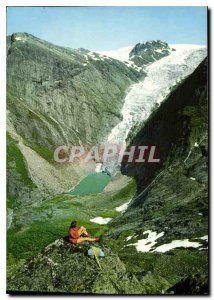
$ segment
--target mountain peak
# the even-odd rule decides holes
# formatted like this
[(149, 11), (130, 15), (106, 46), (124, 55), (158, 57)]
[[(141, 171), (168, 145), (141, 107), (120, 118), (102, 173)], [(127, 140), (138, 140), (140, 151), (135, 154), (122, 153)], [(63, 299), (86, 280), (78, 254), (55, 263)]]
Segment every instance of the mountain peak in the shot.
[(25, 32), (16, 32), (18, 33), (13, 33), (11, 36), (11, 42), (21, 41), (25, 41), (30, 38), (34, 38), (33, 36)]
[(167, 43), (160, 40), (153, 40), (144, 43), (140, 43), (136, 44), (129, 54), (129, 59), (133, 61), (137, 66), (147, 65), (149, 63), (153, 62), (162, 58), (169, 55), (174, 49), (171, 49), (169, 45)]

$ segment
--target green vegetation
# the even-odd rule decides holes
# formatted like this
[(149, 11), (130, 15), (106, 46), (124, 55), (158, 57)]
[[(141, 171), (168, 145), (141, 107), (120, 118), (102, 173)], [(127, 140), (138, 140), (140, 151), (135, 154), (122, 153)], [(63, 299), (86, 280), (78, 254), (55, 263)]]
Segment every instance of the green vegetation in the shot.
[(51, 150), (44, 146), (37, 144), (32, 145), (30, 142), (31, 141), (26, 141), (26, 145), (28, 145), (29, 146), (43, 158), (48, 161), (48, 162), (53, 163), (53, 150)]
[(8, 276), (12, 274), (25, 260), (35, 256), (46, 246), (57, 239), (67, 235), (68, 228), (72, 220), (77, 220), (79, 225), (85, 226), (91, 234), (93, 236), (99, 236), (108, 231), (109, 225), (101, 225), (90, 222), (90, 219), (98, 216), (106, 218), (115, 218), (121, 214), (115, 211), (115, 207), (123, 204), (130, 197), (135, 193), (135, 185), (134, 181), (130, 181), (128, 185), (124, 189), (117, 193), (113, 192), (109, 193), (96, 194), (76, 197), (77, 196), (65, 194), (57, 196), (51, 199), (43, 201), (41, 204), (33, 207), (20, 208), (17, 212), (14, 222), (18, 222), (23, 219), (25, 221), (21, 224), (15, 226), (8, 230), (7, 237), (8, 271)]
[(136, 275), (145, 276), (148, 272), (153, 274), (153, 276), (159, 276), (167, 280), (170, 284), (171, 287), (182, 278), (196, 273), (207, 274), (208, 262), (208, 251), (202, 251), (186, 249), (175, 249), (165, 253), (154, 253), (146, 252), (148, 253), (137, 252), (135, 248), (131, 246), (123, 248), (121, 247), (124, 241), (122, 241), (120, 236), (119, 241), (116, 243), (108, 239), (108, 245), (111, 249), (117, 253), (126, 266), (128, 272), (132, 272), (136, 274)]
[[(8, 258), (8, 276), (12, 274), (19, 266), (25, 262), (25, 260), (33, 257), (36, 255), (46, 246), (57, 239), (63, 237), (67, 235), (68, 229), (72, 218), (68, 218), (63, 220), (49, 220), (34, 222), (28, 226), (23, 226), (19, 228), (13, 229), (8, 230), (7, 248)], [(102, 226), (101, 228), (98, 224), (90, 223), (89, 221), (81, 220), (78, 217), (76, 218), (80, 225), (86, 226), (90, 233), (94, 236), (98, 236), (102, 234), (107, 228), (107, 226)]]
[(17, 143), (13, 140), (9, 134), (7, 136), (7, 163), (11, 165), (13, 164), (14, 165), (14, 169), (20, 174), (21, 180), (25, 186), (31, 187), (31, 188), (35, 186), (31, 179), (30, 179), (28, 171), (26, 167), (25, 160), (20, 150), (17, 145)]

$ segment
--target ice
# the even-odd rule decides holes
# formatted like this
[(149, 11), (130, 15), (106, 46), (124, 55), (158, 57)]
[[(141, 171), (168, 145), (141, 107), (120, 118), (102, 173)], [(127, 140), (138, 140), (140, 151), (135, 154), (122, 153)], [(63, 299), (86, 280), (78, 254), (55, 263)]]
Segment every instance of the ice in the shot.
[[(166, 97), (169, 93), (171, 88), (177, 84), (186, 77), (191, 74), (207, 55), (207, 49), (205, 46), (191, 45), (171, 45), (176, 51), (171, 51), (171, 54), (151, 64), (145, 68), (147, 75), (142, 82), (132, 85), (125, 98), (123, 107), (121, 112), (123, 117), (122, 121), (115, 126), (107, 138), (107, 143), (119, 143), (124, 144), (130, 130), (136, 123), (144, 121), (148, 118), (155, 105), (159, 105)], [(112, 173), (115, 166), (111, 163), (109, 167), (107, 162), (103, 168), (103, 169), (107, 169)]]
[(130, 129), (136, 122), (146, 120), (150, 114), (151, 110), (155, 103), (159, 103), (166, 97), (169, 92), (171, 87), (193, 72), (195, 69), (206, 56), (207, 52), (206, 48), (199, 46), (196, 49), (193, 44), (193, 47), (183, 48), (175, 51), (170, 55), (155, 62), (146, 68), (147, 75), (144, 81), (133, 85), (125, 98), (124, 105), (122, 109), (123, 120), (113, 128), (108, 138), (108, 142), (124, 142)]

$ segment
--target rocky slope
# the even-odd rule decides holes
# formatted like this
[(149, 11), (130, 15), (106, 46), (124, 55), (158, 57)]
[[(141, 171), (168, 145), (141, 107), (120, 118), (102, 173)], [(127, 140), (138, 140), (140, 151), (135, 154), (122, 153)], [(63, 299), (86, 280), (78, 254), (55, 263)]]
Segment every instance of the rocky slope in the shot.
[[(120, 116), (119, 112), (123, 103), (123, 99), (127, 86), (139, 79), (138, 73), (134, 70), (127, 67), (120, 62), (86, 50), (70, 50), (53, 45), (27, 34), (14, 34), (11, 38), (11, 42), (8, 50), (7, 65), (8, 78), (7, 82), (8, 86), (8, 108), (10, 112), (9, 117), (16, 129), (16, 132), (31, 143), (31, 147), (35, 143), (49, 149), (54, 146), (60, 145), (67, 142), (76, 143), (80, 142), (90, 144), (101, 141), (101, 134), (108, 132), (109, 128), (119, 120)], [(20, 115), (24, 116), (22, 122), (18, 118)], [(11, 105), (18, 102), (20, 105)], [(112, 102), (114, 102), (114, 110), (112, 107)]]
[(56, 240), (54, 243), (45, 248), (41, 254), (27, 264), (23, 266), (16, 276), (11, 278), (9, 284), (9, 288), (14, 291), (49, 292), (74, 293), (105, 294), (113, 294), (117, 293), (126, 294), (139, 294), (143, 293), (143, 288), (134, 274), (127, 272), (125, 264), (120, 260), (118, 256), (106, 247), (102, 247), (108, 257), (100, 260), (102, 271), (99, 267), (95, 260), (86, 256), (85, 253), (90, 245), (77, 246), (74, 250), (71, 245), (61, 240)]
[(155, 41), (151, 41), (144, 43), (140, 43), (136, 44), (129, 54), (129, 59), (133, 62), (138, 66), (141, 67), (167, 56), (172, 52), (170, 51), (175, 51), (175, 49), (171, 48), (170, 47), (166, 42), (163, 42), (159, 40)]

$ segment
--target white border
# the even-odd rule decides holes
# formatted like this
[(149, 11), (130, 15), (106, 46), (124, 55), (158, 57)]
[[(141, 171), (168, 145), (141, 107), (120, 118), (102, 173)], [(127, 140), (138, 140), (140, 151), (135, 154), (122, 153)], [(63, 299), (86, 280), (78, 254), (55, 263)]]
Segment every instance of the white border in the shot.
[(211, 0), (203, 1), (205, 0), (197, 0), (197, 2), (193, 0), (170, 0), (164, 1), (156, 0), (128, 0), (124, 1), (118, 0), (102, 0), (104, 1), (96, 0), (31, 0), (29, 4), (29, 0), (2, 0), (3, 5), (12, 6), (209, 6), (213, 5)]
[[(1, 0), (0, 5), (0, 56), (1, 58), (0, 75), (1, 107), (0, 112), (0, 153), (1, 161), (0, 172), (1, 176), (0, 187), (0, 210), (1, 214), (0, 221), (1, 234), (0, 247), (0, 295), (1, 299), (7, 299), (11, 296), (5, 294), (6, 288), (6, 234), (5, 230), (6, 226), (6, 181), (5, 170), (6, 162), (5, 164), (6, 150), (5, 152), (6, 145), (5, 141), (6, 123), (6, 101), (5, 103), (6, 95), (6, 50), (6, 6), (207, 6), (212, 9), (214, 1), (212, 0), (189, 0), (169, 0), (165, 1), (155, 0), (143, 0), (145, 1), (137, 0), (101, 0), (46, 0)], [(210, 137), (212, 141), (214, 136), (214, 131), (211, 130), (213, 123), (210, 119)], [(213, 275), (212, 277), (211, 275), (210, 284), (211, 291), (214, 285)], [(12, 296), (15, 298), (21, 298), (28, 299), (32, 298), (31, 296), (19, 297)], [(214, 180), (211, 175), (210, 187), (214, 185)], [(210, 29), (211, 33), (211, 43), (213, 39), (212, 25)], [(150, 299), (157, 298), (153, 296), (142, 296)], [(211, 224), (212, 219), (210, 217), (210, 232), (212, 235)], [(84, 298), (87, 296), (70, 296), (73, 297)], [(46, 296), (40, 296), (40, 298), (45, 299), (48, 297)], [(210, 108), (213, 116), (213, 106)], [(62, 299), (65, 297), (59, 296), (56, 298)], [(209, 83), (212, 87), (213, 80)], [(214, 205), (212, 205), (212, 216), (213, 214), (213, 209)], [(111, 298), (117, 298), (117, 296), (112, 296)], [(212, 42), (209, 48), (212, 49)], [(211, 194), (210, 196), (210, 205), (211, 203)], [(127, 296), (123, 297), (127, 299)], [(176, 296), (168, 297), (172, 298)], [(211, 105), (211, 98), (210, 103)], [(213, 168), (213, 161), (212, 166)]]

